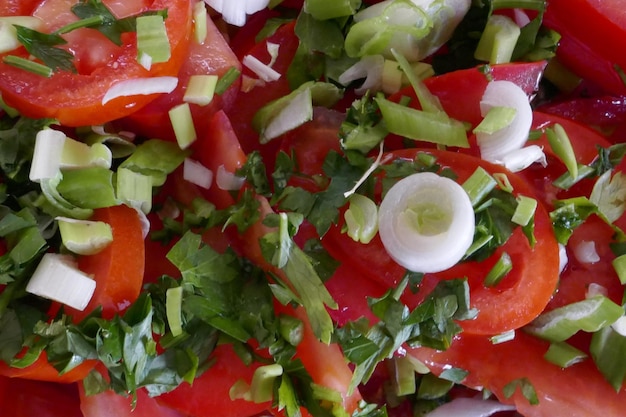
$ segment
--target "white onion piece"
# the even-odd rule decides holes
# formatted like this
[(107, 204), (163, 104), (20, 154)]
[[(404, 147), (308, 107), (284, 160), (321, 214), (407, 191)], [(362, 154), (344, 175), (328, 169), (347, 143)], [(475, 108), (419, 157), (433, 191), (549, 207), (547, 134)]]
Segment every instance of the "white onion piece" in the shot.
[(237, 176), (234, 173), (227, 171), (224, 165), (220, 165), (217, 170), (216, 179), (217, 184), (220, 189), (229, 191), (232, 190), (237, 190), (241, 189), (245, 182), (245, 178)]
[(352, 82), (360, 79), (365, 78), (364, 83), (358, 88), (354, 91), (361, 96), (369, 90), (373, 92), (381, 90), (382, 86), (382, 79), (385, 61), (384, 57), (381, 55), (372, 55), (370, 56), (365, 56), (341, 74), (338, 79), (339, 83), (346, 86)]
[(565, 245), (559, 243), (558, 245), (559, 249), (559, 274), (563, 272), (563, 271), (567, 265), (569, 260), (568, 258), (567, 251)]
[(622, 316), (616, 321), (610, 326), (618, 333), (623, 336), (626, 336), (626, 316)]
[(502, 160), (508, 153), (522, 148), (527, 140), (532, 122), (532, 109), (526, 93), (516, 84), (512, 82), (501, 80), (488, 83), (480, 103), (481, 114), (485, 116), (492, 107), (507, 107), (516, 109), (515, 116), (509, 125), (492, 133), (477, 132), (476, 136), (481, 155), (484, 160), (495, 162)]
[(141, 228), (142, 232), (142, 237), (145, 239), (148, 235), (150, 231), (150, 221), (147, 216), (141, 209), (134, 207), (133, 207), (140, 221)]
[(59, 302), (81, 311), (85, 309), (92, 297), (97, 283), (89, 276), (78, 270), (72, 257), (70, 256), (51, 253), (46, 253), (40, 262), (28, 283), (26, 289), (27, 292), (45, 298)]
[(53, 178), (59, 173), (61, 162), (63, 149), (66, 139), (66, 135), (60, 131), (52, 129), (44, 129), (36, 133), (36, 138), (33, 156), (29, 174), (29, 179), (35, 183), (43, 179), (48, 179)]
[(588, 299), (597, 296), (608, 296), (608, 289), (605, 287), (599, 284), (595, 283), (590, 283), (588, 286), (584, 297)]
[(576, 258), (580, 263), (585, 264), (592, 264), (596, 263), (601, 260), (596, 250), (595, 241), (582, 241), (574, 246), (574, 254)]
[(474, 212), (469, 197), (462, 187), (452, 180), (432, 173), (416, 173), (399, 181), (386, 194), (379, 208), (379, 235), (386, 250), (397, 263), (412, 271), (425, 273), (442, 271), (452, 267), (463, 257), (473, 240), (475, 221)]
[(183, 178), (187, 181), (194, 184), (206, 189), (209, 189), (212, 183), (213, 179), (213, 175), (212, 171), (200, 163), (189, 158), (186, 158), (184, 162), (183, 169)]
[(543, 166), (547, 166), (547, 161), (542, 148), (537, 145), (531, 145), (510, 152), (504, 155), (501, 161), (498, 162), (512, 172), (518, 172), (524, 170), (534, 163), (537, 162)]
[(170, 76), (162, 76), (160, 77), (156, 77), (138, 78), (121, 81), (111, 86), (102, 98), (102, 105), (118, 97), (140, 95), (147, 95), (161, 93), (166, 94), (172, 92), (176, 87), (178, 83), (178, 78)]
[(425, 417), (488, 417), (498, 412), (515, 410), (515, 406), (503, 404), (492, 400), (486, 400), (475, 398), (466, 398), (460, 397), (438, 407), (431, 412), (426, 414)]
[(264, 143), (300, 126), (313, 119), (313, 108), (311, 90), (307, 88), (291, 99), (287, 105), (281, 109), (279, 113), (269, 121), (262, 133), (261, 143)]
[(253, 72), (261, 79), (266, 82), (277, 81), (282, 75), (273, 69), (268, 65), (263, 63), (255, 57), (251, 55), (247, 55), (243, 57), (242, 63)]
[(208, 5), (218, 12), (222, 14), (223, 19), (228, 23), (240, 27), (244, 25), (246, 21), (247, 14), (253, 14), (263, 9), (269, 5), (269, 0), (204, 0)]

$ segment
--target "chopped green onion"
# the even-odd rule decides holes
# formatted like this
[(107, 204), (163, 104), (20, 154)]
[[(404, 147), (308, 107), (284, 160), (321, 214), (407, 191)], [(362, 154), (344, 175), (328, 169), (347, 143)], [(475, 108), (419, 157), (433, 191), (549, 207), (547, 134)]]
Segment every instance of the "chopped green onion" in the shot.
[(498, 187), (502, 190), (506, 192), (512, 193), (514, 189), (508, 177), (505, 173), (494, 173), (493, 177), (496, 181), (498, 183)]
[(117, 199), (121, 202), (137, 209), (146, 214), (149, 213), (152, 207), (152, 177), (131, 170), (126, 168), (120, 167), (117, 172), (116, 191)]
[(197, 138), (197, 133), (196, 133), (189, 103), (182, 103), (169, 110), (168, 114), (174, 131), (177, 142), (180, 148), (184, 150), (188, 148)]
[(336, 103), (342, 96), (342, 91), (332, 84), (323, 82), (308, 82), (303, 84), (289, 94), (271, 102), (260, 109), (255, 115), (252, 122), (253, 128), (261, 134), (260, 143), (265, 143), (298, 126), (312, 118), (312, 106), (315, 105), (330, 107)]
[(561, 189), (566, 190), (570, 188), (581, 180), (585, 178), (589, 177), (595, 174), (595, 169), (590, 166), (582, 164), (578, 164), (577, 169), (578, 174), (576, 177), (572, 177), (569, 171), (565, 173), (555, 180), (553, 181), (553, 185)]
[(35, 16), (0, 16), (0, 55), (14, 50), (23, 45), (18, 41), (17, 31), (14, 25), (17, 25), (29, 28), (29, 29), (38, 30), (43, 26), (43, 21)]
[(624, 311), (620, 305), (618, 305), (605, 296), (599, 295), (555, 309), (541, 315), (524, 329), (534, 335), (541, 338), (556, 342), (564, 341), (580, 330), (588, 332), (595, 332), (605, 327), (609, 326), (623, 315)]
[(617, 257), (612, 261), (612, 265), (617, 274), (622, 285), (626, 285), (626, 254)]
[(273, 400), (274, 383), (275, 379), (283, 374), (283, 369), (281, 365), (276, 364), (267, 365), (261, 366), (255, 370), (250, 387), (250, 393), (251, 401), (257, 403), (261, 403)]
[(318, 20), (325, 20), (348, 16), (352, 16), (358, 9), (361, 5), (361, 0), (305, 0), (303, 8), (304, 12), (308, 13)]
[(63, 244), (67, 249), (74, 253), (81, 255), (92, 255), (101, 251), (113, 241), (112, 229), (110, 225), (104, 222), (98, 221), (80, 220), (63, 217), (56, 217)]
[(155, 14), (140, 16), (136, 18), (137, 46), (138, 53), (150, 56), (152, 63), (160, 63), (167, 62), (171, 56), (171, 48), (163, 16)]
[(35, 146), (29, 175), (29, 179), (34, 182), (38, 182), (45, 179), (55, 178), (60, 172), (60, 167), (66, 136), (63, 132), (56, 130), (46, 128), (36, 133)]
[(218, 79), (217, 75), (192, 75), (189, 80), (183, 99), (186, 102), (204, 106), (208, 105), (212, 101), (217, 83)]
[(475, 59), (489, 62), (491, 64), (498, 64), (510, 62), (518, 39), (519, 39), (521, 32), (520, 28), (512, 19), (507, 16), (501, 15), (490, 15), (474, 54)]
[(438, 97), (431, 93), (418, 76), (414, 69), (404, 56), (392, 49), (391, 51), (396, 60), (411, 84), (423, 111), (430, 113), (445, 113)]
[(215, 94), (222, 95), (235, 81), (241, 74), (241, 71), (235, 67), (231, 67), (219, 78), (215, 88)]
[(483, 199), (496, 187), (497, 183), (495, 179), (482, 167), (478, 167), (470, 177), (464, 182), (462, 186), (467, 193), (469, 197), (473, 207), (475, 207), (482, 202)]
[(93, 212), (92, 209), (80, 207), (66, 200), (59, 192), (57, 189), (62, 177), (59, 171), (57, 176), (53, 178), (43, 179), (40, 182), (41, 190), (43, 195), (52, 208), (55, 215), (60, 215), (80, 219), (87, 219), (92, 216)]
[(580, 362), (586, 359), (587, 355), (580, 350), (565, 342), (555, 342), (550, 344), (550, 347), (543, 357), (548, 361), (562, 368), (566, 368), (572, 365)]
[(43, 257), (28, 283), (26, 289), (27, 292), (52, 300), (59, 302), (81, 311), (86, 308), (93, 295), (97, 283), (91, 278), (76, 268), (75, 263), (71, 257), (52, 253), (46, 253)]
[(32, 73), (38, 75), (48, 78), (51, 77), (54, 72), (53, 69), (45, 65), (32, 61), (28, 59), (12, 55), (8, 55), (3, 57), (3, 63)]
[(194, 26), (194, 40), (199, 44), (204, 44), (207, 37), (208, 32), (208, 28), (207, 21), (208, 17), (207, 12), (204, 1), (197, 1), (194, 5), (192, 11)]
[(448, 117), (445, 113), (431, 113), (407, 107), (390, 101), (382, 97), (376, 97), (376, 101), (382, 113), (385, 124), (389, 132), (415, 140), (421, 140), (448, 146), (469, 147), (469, 144), (464, 124)]
[(347, 234), (355, 241), (365, 244), (369, 243), (376, 235), (378, 228), (378, 209), (375, 203), (367, 197), (360, 194), (353, 194), (349, 200), (349, 207), (344, 214), (344, 218), (346, 222)]
[(484, 133), (491, 134), (510, 125), (514, 119), (517, 112), (516, 108), (501, 106), (494, 106), (489, 109), (486, 115), (481, 122), (473, 131), (475, 133)]
[(69, 202), (79, 207), (91, 209), (114, 206), (119, 204), (119, 200), (116, 198), (113, 183), (113, 172), (107, 169), (98, 167), (85, 168), (65, 171), (62, 178), (57, 187), (58, 192)]
[(506, 155), (523, 147), (527, 140), (532, 123), (533, 115), (528, 96), (522, 88), (513, 82), (504, 80), (496, 80), (488, 83), (480, 102), (481, 115), (486, 116), (493, 107), (505, 107), (515, 109), (515, 117), (505, 126), (491, 133), (476, 131), (476, 138), (482, 159), (499, 164)]
[(573, 147), (565, 130), (560, 124), (556, 123), (552, 128), (547, 128), (545, 132), (550, 145), (556, 156), (563, 162), (572, 178), (576, 178), (578, 175), (578, 165)]
[(512, 217), (511, 221), (521, 226), (525, 226), (529, 224), (533, 217), (535, 213), (538, 203), (534, 198), (519, 195), (516, 199), (518, 204)]
[(303, 339), (304, 331), (304, 325), (302, 321), (295, 317), (288, 315), (281, 315), (279, 318), (279, 331), (281, 335), (290, 345), (295, 346), (299, 345)]
[(176, 337), (183, 334), (182, 321), (182, 305), (183, 287), (180, 286), (176, 287), (168, 288), (166, 292), (166, 315), (172, 336)]
[(418, 387), (417, 397), (421, 399), (437, 399), (442, 397), (447, 394), (454, 385), (454, 382), (441, 378), (439, 378), (430, 372), (429, 374), (423, 375), (420, 381), (419, 388)]
[(95, 167), (110, 168), (112, 163), (112, 154), (109, 148), (101, 143), (97, 143), (91, 146), (70, 138), (66, 138), (62, 150), (62, 154), (60, 164), (60, 168), (76, 168)]
[(484, 280), (484, 285), (487, 287), (493, 287), (497, 285), (513, 268), (511, 257), (505, 251), (492, 268), (487, 275)]
[(144, 142), (137, 146), (133, 154), (124, 161), (120, 166), (152, 177), (152, 182), (153, 186), (157, 187), (164, 184), (168, 174), (174, 171), (183, 162), (190, 152), (187, 150), (181, 150), (177, 144), (167, 141), (153, 139)]
[(610, 326), (608, 326), (596, 332), (592, 335), (591, 343), (589, 348), (591, 356), (596, 366), (605, 378), (613, 387), (618, 393), (621, 389), (626, 376), (626, 362), (624, 359), (626, 356), (626, 337), (616, 331)]
[(509, 330), (509, 331), (496, 335), (490, 337), (490, 341), (494, 344), (498, 344), (510, 341), (515, 339), (516, 334), (516, 330), (514, 329)]
[(382, 71), (381, 82), (382, 80), (381, 90), (386, 94), (393, 94), (397, 92), (402, 88), (403, 74), (397, 62), (392, 60), (384, 60)]
[(405, 177), (392, 186), (384, 197), (379, 209), (379, 235), (386, 250), (397, 263), (414, 272), (438, 272), (449, 268), (461, 260), (473, 241), (475, 225), (475, 216), (469, 197), (463, 188), (453, 180), (428, 172), (421, 172)]
[(408, 356), (395, 357), (391, 362), (393, 377), (392, 381), (396, 397), (397, 396), (403, 396), (413, 394), (416, 392), (416, 373), (413, 365)]
[(597, 206), (599, 210), (609, 223), (613, 223), (623, 216), (626, 209), (626, 176), (621, 172), (616, 172), (613, 176), (610, 170), (600, 176), (595, 183), (589, 198), (589, 200)]

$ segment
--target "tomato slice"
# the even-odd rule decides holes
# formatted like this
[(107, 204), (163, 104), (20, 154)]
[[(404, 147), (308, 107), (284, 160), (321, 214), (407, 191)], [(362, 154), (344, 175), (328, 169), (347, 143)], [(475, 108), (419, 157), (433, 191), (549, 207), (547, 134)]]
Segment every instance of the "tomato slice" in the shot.
[[(440, 280), (467, 277), (470, 285), (470, 302), (479, 312), (476, 319), (459, 322), (465, 332), (475, 334), (497, 334), (523, 326), (540, 314), (549, 301), (557, 285), (559, 269), (559, 249), (553, 233), (550, 218), (540, 203), (535, 214), (535, 236), (538, 242), (532, 248), (520, 228), (516, 228), (509, 240), (487, 259), (481, 262), (463, 262), (443, 272), (425, 275), (418, 294), (406, 294), (403, 301), (412, 308), (418, 305)], [(395, 286), (406, 272), (390, 258), (378, 237), (366, 245), (355, 242), (341, 232), (342, 222), (324, 236), (322, 243), (335, 258), (357, 270), (364, 276), (377, 281), (388, 287)], [(535, 196), (534, 190), (520, 177), (498, 166), (468, 155), (446, 151), (429, 150), (437, 159), (438, 163), (453, 170), (461, 183), (473, 173), (477, 167), (482, 167), (490, 173), (505, 173), (513, 186), (515, 195)], [(514, 268), (500, 283), (492, 287), (487, 287), (482, 283), (486, 275), (505, 251), (511, 257)], [(393, 152), (395, 157), (414, 159), (417, 149)]]
[[(207, 17), (207, 35), (203, 43), (199, 43), (194, 40), (190, 42), (189, 49), (178, 74), (179, 82), (177, 87), (172, 93), (160, 96), (142, 108), (116, 123), (121, 127), (143, 136), (171, 140), (175, 140), (175, 135), (167, 112), (172, 108), (182, 103), (188, 82), (192, 75), (215, 75), (221, 78), (230, 68), (241, 69), (241, 64), (211, 18)], [(189, 103), (196, 130), (200, 135), (208, 129), (212, 115), (221, 109), (230, 109), (239, 91), (241, 81), (239, 77), (223, 94), (214, 96), (212, 102), (205, 106)]]
[[(49, 79), (0, 62), (0, 91), (4, 100), (10, 105), (18, 109), (23, 115), (33, 118), (55, 118), (62, 124), (68, 126), (84, 126), (102, 124), (129, 114), (156, 98), (156, 95), (137, 95), (117, 98), (103, 105), (102, 98), (111, 86), (120, 81), (138, 78), (160, 76), (164, 75), (175, 76), (180, 68), (188, 47), (192, 21), (190, 0), (153, 0), (143, 11), (168, 9), (168, 17), (165, 21), (171, 47), (171, 57), (167, 62), (154, 64), (148, 71), (137, 61), (137, 49), (134, 40), (136, 34), (127, 34), (123, 38), (125, 44), (118, 48), (115, 57), (105, 65), (101, 65), (87, 73), (74, 73), (67, 71), (56, 71)], [(74, 3), (61, 0), (46, 0), (39, 5), (45, 4), (52, 12), (52, 16), (40, 16), (45, 22), (52, 21), (64, 10), (68, 13), (68, 8)], [(26, 56), (26, 52), (21, 49), (13, 52)], [(85, 36), (85, 42), (89, 40), (90, 36)], [(92, 50), (93, 45), (85, 45)], [(104, 1), (106, 5), (113, 1)]]
[(80, 409), (83, 417), (108, 417), (112, 416), (119, 417), (185, 417), (184, 415), (175, 410), (169, 408), (158, 403), (156, 398), (151, 397), (143, 390), (137, 391), (137, 403), (134, 409), (131, 405), (131, 398), (122, 396), (110, 390), (99, 394), (87, 396), (81, 388), (80, 393)]
[[(489, 338), (475, 335), (461, 334), (447, 351), (437, 351), (426, 348), (411, 349), (408, 353), (423, 362), (436, 374), (451, 367), (463, 369), (470, 372), (463, 383), (470, 387), (487, 389), (495, 394), (501, 402), (514, 404), (522, 415), (532, 417), (548, 416), (607, 417), (616, 417), (623, 416), (623, 405), (626, 400), (626, 390), (621, 390), (618, 394), (600, 374), (590, 359), (566, 368), (561, 368), (546, 361), (543, 357), (550, 344), (519, 331), (513, 341), (493, 345)], [(531, 405), (518, 388), (511, 398), (507, 398), (503, 392), (505, 385), (524, 378), (529, 382), (537, 393), (539, 404)]]
[(0, 16), (21, 16), (30, 15), (39, 2), (39, 0), (4, 0), (0, 5)]
[(78, 391), (75, 384), (59, 384), (21, 379), (12, 379), (0, 376), (0, 408), (3, 416), (12, 417), (83, 417), (79, 407)]
[(248, 417), (261, 413), (270, 408), (271, 403), (256, 403), (241, 399), (231, 400), (229, 395), (230, 387), (242, 378), (247, 384), (251, 382), (254, 371), (260, 364), (256, 362), (249, 366), (243, 363), (229, 344), (217, 346), (213, 353), (214, 365), (193, 381), (193, 385), (183, 384), (170, 393), (163, 394), (159, 398), (159, 402), (184, 414), (196, 417), (211, 417), (215, 416), (230, 417)]
[(90, 302), (84, 311), (75, 311), (68, 308), (69, 312), (76, 320), (80, 320), (98, 306), (102, 306), (102, 313), (105, 318), (111, 318), (117, 313), (122, 311), (138, 298), (142, 285), (145, 264), (144, 243), (141, 222), (138, 215), (134, 209), (124, 205), (119, 205), (95, 210), (92, 220), (105, 222), (112, 226), (113, 242), (97, 254), (80, 257), (78, 261), (80, 270), (93, 276), (96, 281), (96, 290)]
[(83, 380), (95, 366), (96, 361), (89, 360), (79, 365), (70, 371), (61, 375), (48, 361), (45, 352), (32, 364), (25, 368), (17, 368), (7, 365), (4, 361), (0, 361), (0, 375), (7, 377), (41, 381), (46, 381), (62, 383), (69, 383)]
[(609, 93), (616, 95), (623, 95), (626, 91), (626, 87), (618, 72), (618, 68), (626, 68), (626, 58), (622, 52), (626, 49), (625, 37), (626, 33), (626, 19), (623, 13), (623, 2), (614, 0), (549, 0), (544, 19), (544, 24), (560, 33), (562, 37), (557, 52), (558, 59), (580, 76), (588, 79), (605, 89)]

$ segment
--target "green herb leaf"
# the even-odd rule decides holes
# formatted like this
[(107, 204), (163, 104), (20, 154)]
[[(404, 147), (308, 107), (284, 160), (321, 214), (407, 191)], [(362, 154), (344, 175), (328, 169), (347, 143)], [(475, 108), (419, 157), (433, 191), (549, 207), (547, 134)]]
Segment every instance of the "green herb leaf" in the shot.
[(15, 25), (19, 42), (23, 45), (29, 53), (42, 61), (47, 66), (55, 71), (60, 70), (75, 72), (77, 71), (73, 64), (73, 55), (65, 49), (56, 47), (67, 43), (59, 34), (45, 34), (23, 26)]

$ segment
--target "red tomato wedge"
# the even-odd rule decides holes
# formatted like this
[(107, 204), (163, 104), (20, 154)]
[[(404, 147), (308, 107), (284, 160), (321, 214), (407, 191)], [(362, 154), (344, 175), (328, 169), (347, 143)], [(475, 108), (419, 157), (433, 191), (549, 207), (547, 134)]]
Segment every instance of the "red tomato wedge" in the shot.
[[(419, 292), (414, 295), (407, 294), (403, 301), (412, 308), (418, 305), (440, 280), (467, 277), (470, 285), (470, 303), (480, 311), (476, 319), (460, 322), (465, 332), (475, 334), (497, 334), (523, 326), (540, 314), (550, 300), (558, 282), (559, 262), (559, 249), (553, 233), (550, 218), (543, 206), (539, 205), (535, 214), (535, 234), (537, 242), (532, 249), (520, 228), (516, 228), (509, 240), (487, 259), (481, 262), (463, 262), (443, 272), (425, 275)], [(378, 238), (364, 246), (341, 233), (342, 222), (337, 226), (332, 228), (321, 242), (334, 257), (360, 271), (364, 276), (382, 283), (388, 287), (395, 286), (406, 271), (391, 259)], [(480, 166), (492, 174), (505, 173), (514, 189), (514, 195), (535, 196), (534, 190), (522, 179), (500, 167), (471, 156), (453, 152), (430, 150), (442, 166), (451, 168), (458, 176), (458, 182), (462, 183)], [(484, 278), (505, 251), (511, 257), (514, 268), (497, 286), (487, 287), (483, 284)], [(418, 149), (393, 152), (395, 157), (413, 159)]]
[[(221, 77), (231, 68), (241, 70), (241, 64), (220, 32), (213, 21), (207, 16), (207, 35), (203, 42), (199, 43), (194, 39), (190, 42), (188, 51), (178, 74), (179, 81), (177, 87), (172, 93), (160, 96), (141, 109), (117, 122), (120, 126), (133, 132), (147, 137), (171, 140), (175, 140), (175, 135), (169, 118), (168, 111), (177, 105), (184, 103), (183, 97), (186, 91), (190, 77), (194, 75), (214, 75)], [(230, 109), (239, 91), (240, 80), (239, 78), (221, 95), (215, 95), (212, 101), (207, 105), (189, 104), (197, 133), (201, 135), (210, 128), (208, 125), (212, 115), (221, 109)]]
[[(153, 0), (142, 11), (168, 9), (168, 16), (165, 22), (171, 48), (171, 58), (166, 62), (153, 64), (148, 71), (137, 61), (137, 50), (134, 33), (123, 36), (124, 45), (110, 49), (113, 54), (105, 64), (101, 63), (86, 73), (74, 73), (67, 71), (56, 71), (49, 79), (6, 64), (0, 61), (0, 91), (4, 100), (26, 116), (34, 118), (55, 118), (62, 124), (68, 126), (85, 126), (101, 124), (129, 114), (156, 98), (156, 95), (138, 95), (116, 98), (103, 105), (102, 98), (112, 85), (120, 81), (159, 76), (176, 76), (182, 64), (187, 51), (191, 28), (191, 0)], [(69, 13), (68, 7), (73, 3), (62, 0), (45, 0), (38, 6), (44, 10), (50, 10), (51, 17), (41, 12), (37, 15), (45, 22), (52, 24), (61, 13)], [(86, 47), (91, 54), (93, 47), (93, 36), (75, 36), (73, 41), (78, 43), (72, 46), (83, 52)], [(24, 50), (20, 49), (13, 53), (27, 56)], [(50, 26), (47, 30), (54, 30), (58, 27)], [(114, 2), (104, 1), (105, 6)], [(79, 45), (83, 40), (87, 45)]]
[(113, 416), (118, 417), (185, 417), (185, 415), (167, 407), (159, 404), (155, 398), (151, 397), (143, 390), (137, 391), (137, 403), (134, 409), (132, 406), (130, 397), (125, 397), (109, 390), (99, 394), (89, 396), (85, 395), (82, 389), (80, 391), (80, 408), (82, 417), (109, 417)]
[(78, 261), (79, 267), (82, 271), (93, 276), (96, 281), (96, 290), (90, 302), (84, 311), (69, 311), (78, 321), (97, 307), (101, 305), (104, 318), (110, 318), (122, 311), (132, 303), (139, 295), (142, 285), (145, 265), (144, 242), (141, 223), (138, 215), (134, 209), (124, 205), (120, 205), (96, 210), (91, 220), (102, 221), (111, 225), (113, 234), (113, 242), (98, 254), (80, 257)]
[(19, 16), (30, 15), (34, 9), (41, 0), (4, 0), (0, 5), (0, 16)]
[(609, 93), (619, 95), (626, 93), (626, 87), (618, 72), (626, 67), (626, 57), (623, 53), (626, 48), (626, 17), (624, 13), (624, 2), (617, 0), (549, 0), (544, 19), (544, 24), (560, 33), (562, 37), (557, 53), (558, 59), (578, 75), (589, 80), (603, 88)]
[(76, 385), (64, 384), (58, 384), (46, 382), (0, 377), (0, 409), (3, 416), (10, 417), (83, 417), (79, 407), (78, 391)]
[[(606, 382), (590, 359), (564, 369), (548, 363), (543, 357), (550, 344), (518, 331), (514, 340), (499, 344), (494, 344), (486, 337), (463, 334), (457, 338), (449, 349), (443, 352), (425, 348), (412, 349), (408, 353), (423, 362), (437, 374), (451, 367), (460, 368), (470, 372), (463, 383), (471, 387), (487, 389), (495, 394), (501, 402), (514, 403), (520, 413), (527, 417), (544, 417), (565, 416), (588, 417), (620, 417), (624, 415), (623, 405), (626, 400), (626, 391), (622, 390), (618, 393)], [(526, 377), (538, 395), (539, 404), (531, 405), (518, 388), (513, 396), (507, 399), (503, 392), (504, 386)]]
[(256, 403), (241, 399), (231, 400), (229, 394), (230, 388), (242, 378), (247, 384), (251, 382), (254, 371), (260, 364), (256, 362), (248, 367), (237, 355), (231, 345), (225, 344), (217, 347), (213, 353), (214, 365), (197, 378), (192, 385), (185, 384), (180, 386), (172, 392), (164, 394), (159, 397), (159, 402), (184, 414), (196, 417), (247, 417), (262, 413), (270, 407), (270, 403)]
[(69, 383), (83, 380), (95, 366), (96, 361), (86, 361), (70, 371), (60, 375), (58, 370), (55, 369), (48, 361), (45, 353), (42, 353), (40, 357), (31, 365), (25, 368), (18, 368), (7, 365), (4, 361), (0, 361), (0, 375), (7, 377), (14, 378), (62, 383)]

